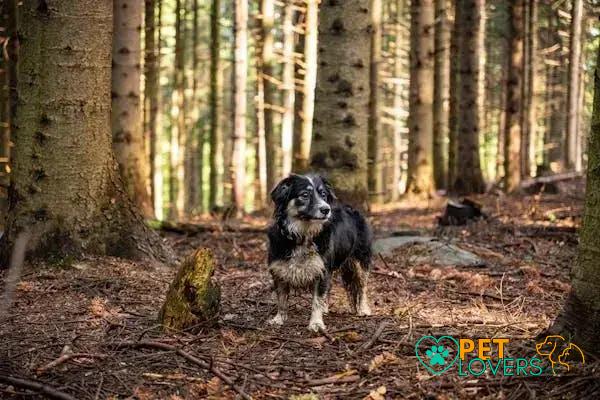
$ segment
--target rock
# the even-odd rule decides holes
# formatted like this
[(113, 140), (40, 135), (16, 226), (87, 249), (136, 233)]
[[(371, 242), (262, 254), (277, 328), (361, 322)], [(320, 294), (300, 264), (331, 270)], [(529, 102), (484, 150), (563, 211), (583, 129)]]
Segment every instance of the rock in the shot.
[(185, 259), (181, 264), (178, 272), (170, 286), (166, 299), (159, 314), (159, 322), (166, 329), (184, 330), (205, 321), (213, 320), (218, 313), (220, 304), (220, 287), (213, 282), (214, 264), (212, 253), (207, 249), (199, 249)]
[(390, 255), (393, 251), (402, 247), (411, 247), (411, 262), (418, 264), (428, 264), (448, 266), (469, 267), (482, 267), (486, 266), (486, 262), (478, 256), (455, 245), (442, 242), (433, 237), (421, 236), (400, 236), (398, 237), (390, 237), (378, 239), (373, 243), (373, 252), (385, 255)]
[(470, 199), (466, 198), (459, 202), (449, 200), (443, 215), (437, 219), (440, 226), (447, 226), (452, 225), (456, 226), (465, 225), (470, 221), (477, 220), (483, 218), (487, 218), (487, 216), (482, 212), (480, 204)]

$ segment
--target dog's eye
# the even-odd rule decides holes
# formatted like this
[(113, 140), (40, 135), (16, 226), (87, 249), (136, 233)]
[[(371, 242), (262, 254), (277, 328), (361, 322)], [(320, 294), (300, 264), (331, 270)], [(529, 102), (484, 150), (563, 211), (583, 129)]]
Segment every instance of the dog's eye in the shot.
[(303, 192), (300, 194), (300, 198), (303, 199), (308, 199), (309, 197), (309, 196), (308, 192)]
[(321, 189), (319, 192), (322, 197), (325, 198), (327, 197), (327, 194), (325, 190)]

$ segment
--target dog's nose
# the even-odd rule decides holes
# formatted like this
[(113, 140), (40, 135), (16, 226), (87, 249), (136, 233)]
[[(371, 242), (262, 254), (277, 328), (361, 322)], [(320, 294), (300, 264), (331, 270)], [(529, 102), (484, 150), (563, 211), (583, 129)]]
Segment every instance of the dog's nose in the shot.
[(328, 215), (330, 211), (330, 207), (326, 206), (325, 207), (321, 207), (320, 210), (321, 213), (326, 216), (327, 215)]

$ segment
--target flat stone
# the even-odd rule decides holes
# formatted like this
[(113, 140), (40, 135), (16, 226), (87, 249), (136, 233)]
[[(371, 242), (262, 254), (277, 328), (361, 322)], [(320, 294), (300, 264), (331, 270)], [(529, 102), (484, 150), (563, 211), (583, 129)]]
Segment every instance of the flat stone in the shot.
[(375, 240), (373, 244), (373, 252), (385, 255), (389, 255), (395, 250), (404, 247), (415, 248), (411, 253), (411, 262), (418, 264), (429, 264), (443, 266), (472, 267), (485, 267), (487, 262), (478, 256), (455, 245), (442, 242), (433, 237), (421, 236), (395, 236)]

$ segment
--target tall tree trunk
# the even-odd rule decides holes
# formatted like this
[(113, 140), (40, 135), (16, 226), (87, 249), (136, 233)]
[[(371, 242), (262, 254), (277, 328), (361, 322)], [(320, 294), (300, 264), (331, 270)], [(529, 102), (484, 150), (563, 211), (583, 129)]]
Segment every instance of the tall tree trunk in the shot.
[(600, 354), (600, 338), (597, 333), (600, 329), (600, 275), (598, 267), (600, 263), (600, 104), (600, 48), (597, 54), (595, 81), (594, 108), (592, 118), (592, 127), (589, 141), (586, 197), (583, 224), (580, 234), (579, 256), (573, 268), (572, 275), (572, 289), (566, 303), (564, 312), (558, 321), (559, 330), (568, 332), (573, 338), (573, 342), (582, 347), (588, 352), (596, 355)]
[(528, 171), (525, 175), (537, 174), (531, 169), (536, 168), (536, 145), (538, 141), (537, 106), (537, 102), (538, 72), (539, 70), (537, 52), (538, 52), (538, 9), (536, 0), (528, 0), (528, 31), (527, 42), (528, 76), (527, 85), (528, 83), (527, 98), (526, 117), (528, 129), (529, 146), (527, 146), (526, 163), (528, 166)]
[(246, 143), (246, 85), (248, 68), (247, 39), (248, 5), (247, 1), (243, 0), (235, 0), (234, 7), (234, 55), (233, 53), (234, 67), (233, 98), (233, 150), (231, 163), (232, 181), (232, 199), (233, 207), (239, 212), (243, 212), (245, 195)]
[(451, 35), (448, 15), (451, 10), (451, 3), (447, 0), (435, 0), (435, 14), (436, 18), (435, 35), (434, 88), (433, 113), (434, 123), (433, 165), (436, 188), (441, 189), (446, 188), (447, 169), (446, 152), (445, 142), (448, 136), (448, 125), (449, 111), (448, 107), (449, 99), (450, 61)]
[(191, 46), (191, 69), (190, 73), (192, 82), (192, 90), (190, 98), (186, 103), (192, 104), (188, 126), (188, 141), (186, 159), (186, 186), (187, 192), (186, 196), (187, 208), (187, 213), (196, 213), (201, 212), (203, 191), (202, 186), (203, 151), (204, 133), (200, 116), (199, 99), (200, 72), (199, 61), (200, 32), (199, 28), (200, 8), (199, 0), (192, 0), (192, 24), (191, 37), (192, 41)]
[(460, 65), (459, 69), (460, 93), (458, 109), (458, 152), (456, 180), (452, 183), (454, 191), (461, 193), (483, 193), (485, 189), (480, 163), (479, 149), (482, 117), (481, 113), (482, 109), (481, 105), (483, 100), (480, 88), (482, 81), (482, 66), (480, 62), (485, 53), (484, 36), (485, 0), (459, 0), (456, 5), (462, 9), (459, 14), (462, 20), (460, 24), (464, 27), (459, 53)]
[(508, 192), (513, 192), (519, 188), (521, 177), (521, 136), (520, 111), (523, 103), (521, 85), (522, 87), (523, 59), (523, 24), (524, 0), (514, 0), (509, 3), (510, 26), (509, 41), (509, 62), (505, 111), (505, 126), (504, 169), (505, 173), (504, 178), (504, 189)]
[(255, 179), (254, 183), (255, 197), (254, 205), (257, 210), (261, 210), (265, 207), (267, 199), (267, 164), (266, 160), (267, 154), (265, 134), (265, 112), (264, 89), (264, 78), (262, 75), (262, 51), (264, 40), (262, 30), (260, 30), (256, 45), (256, 89), (256, 132), (255, 155)]
[(581, 72), (580, 68), (581, 58), (581, 45), (583, 4), (583, 0), (573, 0), (572, 4), (571, 13), (569, 64), (568, 74), (569, 78), (567, 89), (567, 96), (568, 114), (566, 131), (565, 150), (565, 165), (569, 168), (574, 169), (581, 164), (577, 162), (577, 139), (578, 133), (577, 129), (580, 116), (579, 83)]
[(317, 55), (318, 33), (318, 20), (319, 0), (306, 0), (306, 5), (304, 43), (304, 74), (302, 82), (301, 108), (299, 132), (295, 136), (293, 170), (299, 172), (308, 170), (312, 137), (314, 109), (315, 95), (315, 88), (317, 77)]
[[(0, 219), (4, 221), (7, 203), (5, 188), (9, 187), (10, 153), (10, 89), (10, 78), (8, 70), (8, 65), (11, 60), (3, 53), (0, 57), (0, 184), (3, 188), (0, 188)], [(3, 45), (8, 39), (7, 27), (9, 18), (9, 2), (5, 1), (0, 7), (0, 25), (4, 30), (3, 34), (0, 36), (3, 40)]]
[(264, 101), (265, 105), (264, 114), (264, 118), (265, 138), (267, 151), (266, 155), (267, 171), (267, 187), (269, 191), (274, 188), (281, 176), (280, 170), (281, 154), (281, 143), (274, 130), (274, 115), (273, 106), (275, 103), (275, 90), (273, 82), (274, 50), (274, 0), (261, 0), (262, 26), (262, 74), (264, 85)]
[(113, 2), (108, 0), (83, 0), (77, 1), (57, 0), (52, 3), (52, 8), (42, 7), (36, 2), (24, 2), (21, 8), (22, 15), (19, 35), (21, 39), (17, 115), (9, 216), (2, 246), (2, 258), (5, 262), (16, 237), (23, 230), (28, 229), (32, 234), (28, 244), (28, 256), (61, 259), (86, 253), (139, 257), (168, 255), (157, 235), (148, 229), (124, 189), (111, 148), (110, 110), (111, 94), (111, 50), (113, 22)]
[(211, 211), (218, 207), (222, 206), (223, 162), (223, 135), (220, 121), (222, 110), (222, 102), (223, 74), (220, 65), (220, 30), (221, 4), (220, 0), (212, 0), (211, 4), (210, 19), (210, 82), (209, 105), (210, 127), (210, 172), (209, 207)]
[[(368, 197), (367, 180), (367, 147), (369, 76), (368, 70), (370, 37), (368, 30), (369, 22), (365, 16), (369, 9), (369, 0), (349, 0), (343, 3), (337, 2), (324, 2), (321, 7), (319, 21), (320, 67), (317, 78), (313, 143), (311, 149), (311, 167), (327, 175), (336, 189), (338, 196), (346, 202), (359, 208), (366, 209)], [(349, 60), (342, 64), (339, 60)]]
[[(402, 95), (403, 88), (399, 81), (403, 72), (403, 67), (402, 50), (404, 46), (405, 40), (402, 34), (402, 22), (405, 16), (406, 0), (396, 0), (395, 4), (396, 8), (394, 25), (395, 29), (394, 48), (394, 56), (393, 77), (395, 78), (393, 100), (393, 108), (396, 113), (405, 108)], [(393, 147), (392, 176), (392, 181), (391, 200), (396, 202), (399, 198), (400, 192), (400, 184), (402, 176), (402, 142), (403, 124), (400, 123), (401, 118), (395, 113), (394, 120), (392, 146)]]
[(114, 0), (114, 22), (112, 76), (112, 118), (113, 147), (127, 191), (130, 196), (146, 217), (154, 216), (151, 198), (148, 188), (149, 167), (144, 148), (143, 126), (141, 117), (140, 88), (141, 33), (143, 6), (143, 2), (132, 0)]
[(292, 154), (294, 118), (295, 84), (294, 68), (295, 64), (294, 55), (294, 26), (293, 19), (294, 15), (293, 0), (285, 0), (283, 24), (283, 71), (282, 75), (283, 97), (283, 109), (281, 126), (282, 144), (282, 172), (285, 177), (292, 171)]
[[(150, 166), (150, 173), (151, 195), (154, 213), (155, 217), (159, 220), (163, 220), (162, 177), (162, 168), (161, 155), (159, 149), (159, 123), (161, 104), (160, 79), (160, 20), (162, 16), (162, 0), (145, 0), (145, 60), (144, 64), (145, 68), (145, 92), (144, 96), (145, 104), (145, 111), (146, 129), (148, 134)], [(155, 14), (158, 8), (158, 15)]]
[(381, 61), (382, 31), (381, 33), (382, 17), (382, 0), (370, 0), (370, 32), (371, 36), (370, 53), (370, 63), (369, 74), (370, 74), (368, 134), (368, 183), (371, 203), (382, 203), (384, 191), (383, 184), (383, 172), (382, 147), (383, 141), (380, 118), (380, 101), (379, 78), (379, 72)]
[(448, 155), (447, 182), (451, 185), (456, 181), (457, 175), (458, 139), (458, 118), (460, 95), (460, 88), (459, 71), (460, 61), (459, 54), (462, 41), (462, 33), (463, 27), (461, 23), (462, 19), (462, 7), (459, 7), (460, 2), (454, 1), (454, 18), (451, 35), (450, 46), (450, 65), (449, 88), (448, 136)]
[(523, 35), (524, 39), (523, 43), (522, 76), (521, 92), (522, 100), (522, 107), (520, 111), (521, 139), (521, 148), (520, 153), (521, 161), (521, 172), (522, 178), (529, 178), (531, 173), (528, 162), (529, 148), (531, 144), (530, 129), (528, 117), (529, 113), (528, 109), (529, 103), (529, 91), (530, 71), (529, 48), (530, 41), (529, 22), (529, 4), (530, 0), (524, 0), (523, 9)]
[(407, 195), (422, 197), (428, 197), (432, 195), (434, 190), (433, 167), (433, 82), (434, 64), (433, 60), (434, 48), (434, 7), (433, 0), (416, 0), (411, 2), (411, 54), (409, 135), (408, 173), (407, 190)]

